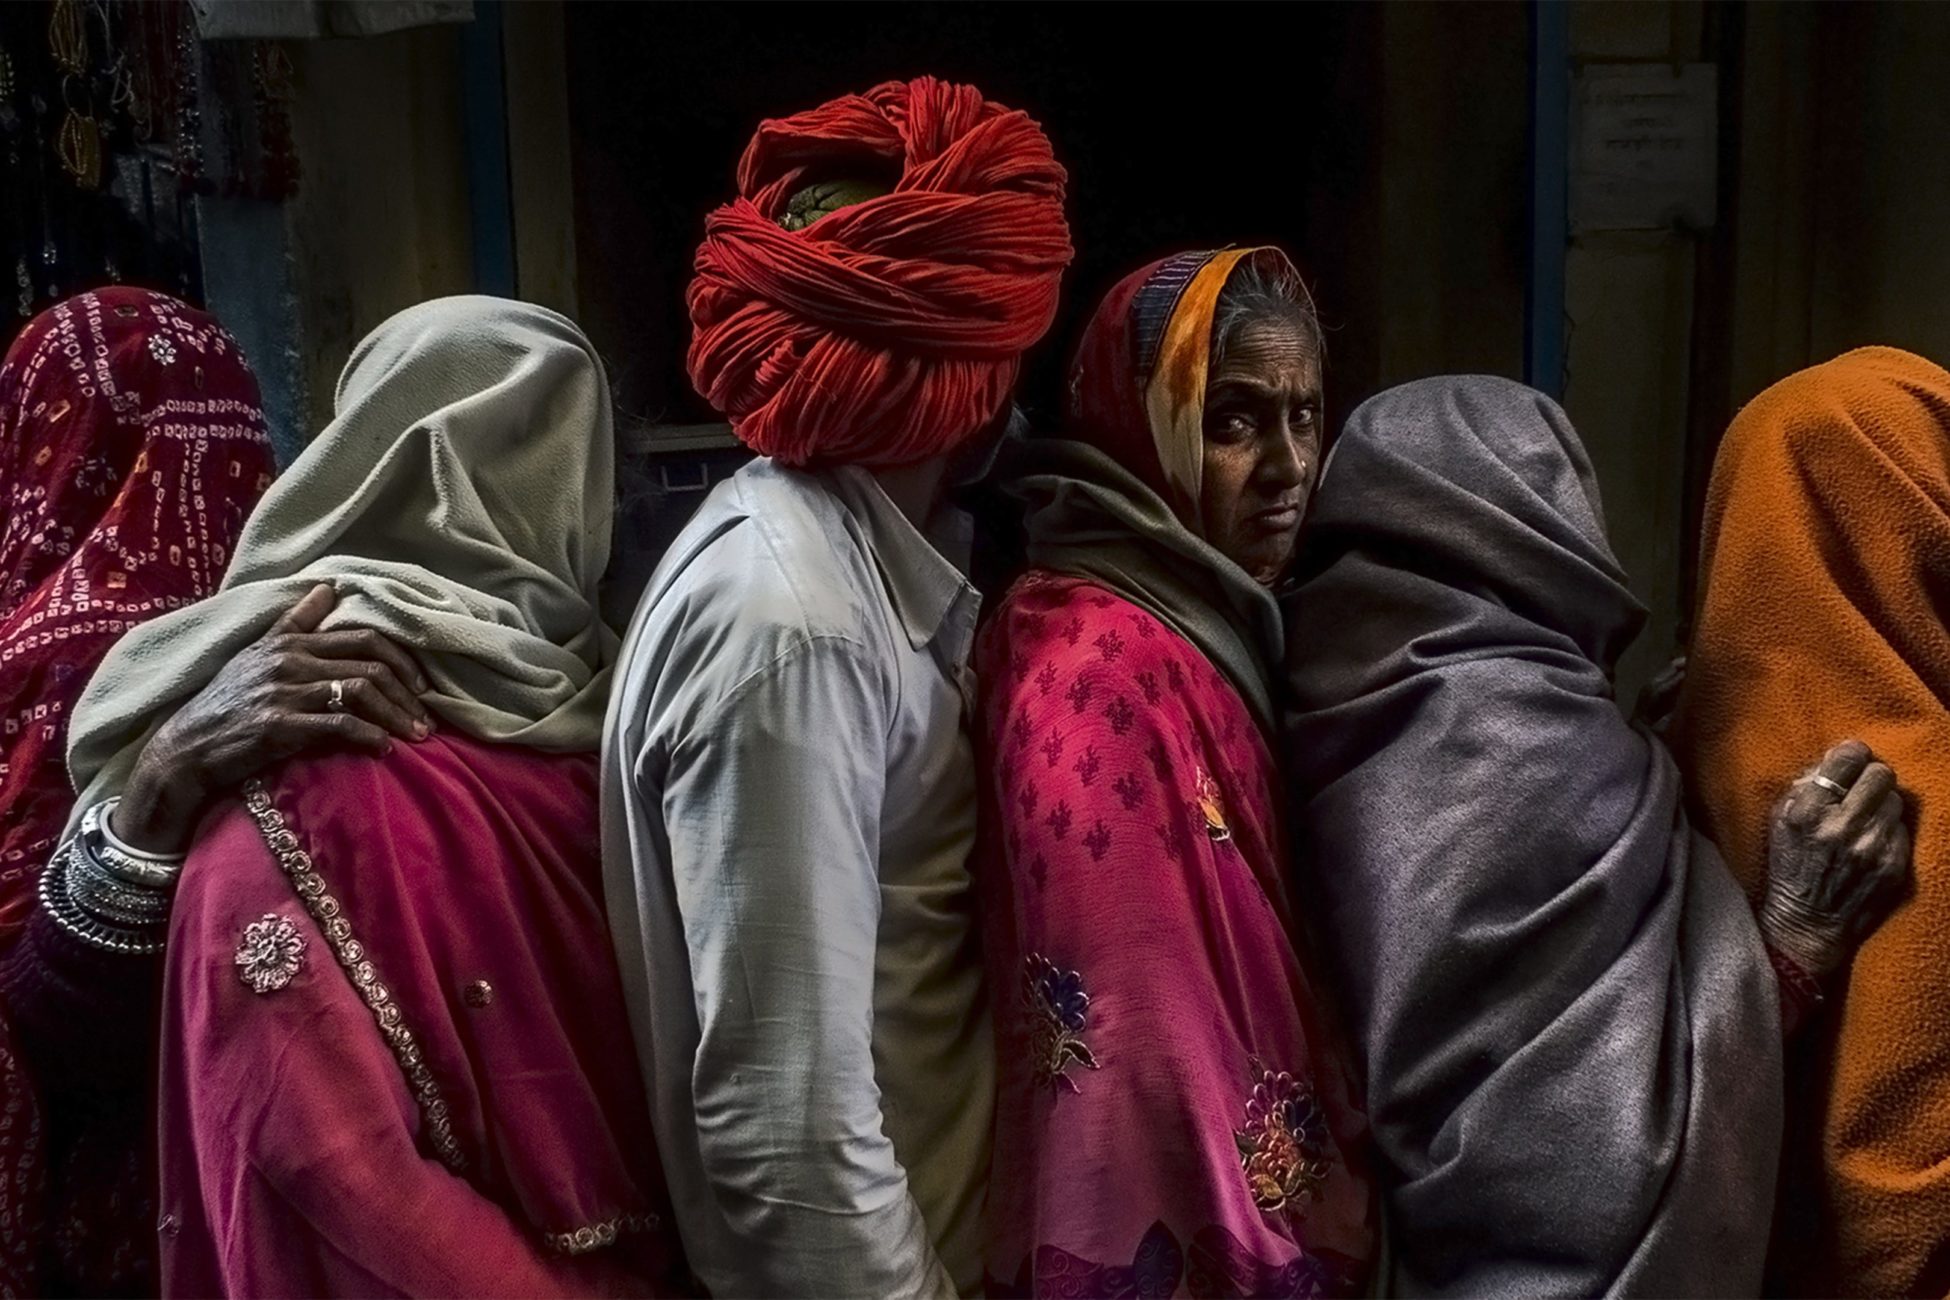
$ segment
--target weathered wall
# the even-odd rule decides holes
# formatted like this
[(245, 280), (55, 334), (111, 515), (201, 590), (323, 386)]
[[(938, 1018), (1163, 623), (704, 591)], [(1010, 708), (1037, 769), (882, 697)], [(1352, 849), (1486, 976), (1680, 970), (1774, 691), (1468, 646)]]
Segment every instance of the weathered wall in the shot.
[[(1950, 6), (1891, 3), (1832, 5), (1785, 3), (1742, 7), (1734, 57), (1720, 71), (1735, 78), (1734, 111), (1720, 128), (1731, 135), (1732, 187), (1720, 214), (1724, 256), (1708, 279), (1695, 280), (1699, 239), (1683, 233), (1593, 235), (1578, 239), (1568, 254), (1570, 337), (1568, 406), (1598, 464), (1616, 548), (1653, 612), (1651, 627), (1620, 673), (1627, 692), (1662, 660), (1681, 625), (1693, 538), (1687, 491), (1702, 492), (1719, 434), (1742, 403), (1795, 370), (1865, 343), (1891, 343), (1945, 361), (1950, 350), (1950, 171), (1937, 164), (1950, 148), (1950, 99), (1940, 89), (1950, 71)], [(1683, 61), (1699, 57), (1703, 7), (1694, 0), (1579, 0), (1573, 7), (1573, 50), (1578, 59)]]
[[(293, 130), (304, 171), (299, 193), (283, 212), (282, 250), (274, 230), (254, 229), (228, 243), (243, 252), (219, 261), (233, 306), (266, 342), (281, 336), (292, 349), (289, 421), (301, 426), (283, 442), (293, 448), (330, 418), (335, 381), (353, 345), (376, 325), (408, 304), (474, 289), (462, 70), (463, 27), (452, 24), (360, 39), (289, 42), (294, 68)], [(528, 0), (503, 7), (509, 167), (519, 295), (574, 316), (577, 305), (561, 0)]]
[(1717, 419), (1695, 422), (1695, 487), (1702, 488), (1720, 432), (1739, 407), (1780, 378), (1854, 347), (1877, 343), (1900, 346), (1950, 365), (1950, 189), (1950, 172), (1940, 164), (1950, 149), (1950, 6), (1897, 3), (1820, 5), (1786, 2), (1745, 8), (1737, 119), (1737, 184), (1731, 246), (1724, 283), (1702, 286), (1702, 309), (1716, 309), (1724, 326), (1700, 342), (1714, 362), (1701, 395)]
[(1950, 170), (1943, 163), (1950, 150), (1950, 5), (1888, 4), (1842, 6), (1764, 5), (1750, 15), (1747, 72), (1753, 111), (1743, 136), (1743, 224), (1781, 233), (1772, 243), (1758, 238), (1745, 247), (1739, 318), (1744, 342), (1735, 398), (1742, 401), (1789, 370), (1868, 343), (1902, 346), (1950, 365)]
[(1434, 374), (1463, 371), (1522, 376), (1529, 112), (1527, 11), (1520, 4), (1395, 4), (1351, 10), (1315, 37), (1336, 43), (1316, 107), (1299, 109), (1295, 125), (1264, 120), (1262, 148), (1275, 158), (1288, 131), (1300, 132), (1313, 152), (1306, 256), (1329, 330), (1328, 415), (1337, 425), (1360, 400), (1387, 386)]
[(355, 342), (397, 310), (428, 298), (469, 291), (472, 282), (471, 241), (461, 117), (460, 29), (449, 25), (352, 40), (292, 41), (294, 80), (293, 131), (304, 172), (298, 196), (289, 207), (289, 235), (311, 430), (329, 419), (336, 378)]
[(1529, 104), (1527, 87), (1528, 23), (1522, 5), (1384, 5), (1378, 268), (1381, 292), (1372, 318), (1355, 325), (1376, 335), (1381, 383), (1392, 384), (1447, 371), (1522, 376), (1527, 193), (1526, 168)]
[(578, 315), (574, 229), (575, 211), (568, 104), (563, 0), (524, 0), (503, 7), (509, 159), (519, 296), (574, 318)]
[[(1566, 253), (1567, 379), (1564, 403), (1596, 466), (1614, 550), (1650, 614), (1645, 631), (1619, 667), (1620, 698), (1629, 707), (1642, 683), (1670, 657), (1676, 647), (1681, 609), (1681, 574), (1689, 364), (1696, 236), (1674, 231), (1593, 232), (1576, 238)], [(1571, 50), (1574, 62), (1691, 61), (1699, 56), (1699, 0), (1574, 0), (1571, 13)]]
[(1749, 7), (1742, 50), (1738, 163), (1733, 262), (1730, 286), (1732, 326), (1723, 344), (1727, 357), (1725, 391), (1714, 395), (1727, 415), (1770, 383), (1807, 364), (1811, 353), (1812, 293), (1820, 208), (1809, 200), (1816, 187), (1816, 130), (1836, 85), (1818, 85), (1808, 74), (1816, 65), (1815, 14), (1809, 5), (1784, 4)]

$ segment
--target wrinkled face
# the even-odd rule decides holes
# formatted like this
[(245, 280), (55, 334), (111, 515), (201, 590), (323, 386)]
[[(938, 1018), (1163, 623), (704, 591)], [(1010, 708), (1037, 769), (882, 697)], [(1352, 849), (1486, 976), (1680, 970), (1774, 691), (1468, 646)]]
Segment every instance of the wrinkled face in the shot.
[(1322, 444), (1321, 380), (1317, 350), (1303, 326), (1270, 317), (1245, 323), (1235, 334), (1220, 366), (1210, 374), (1204, 400), (1204, 441), (1201, 505), (1206, 540), (1265, 586), (1277, 582), (1292, 558), (1304, 509), (1317, 480)]

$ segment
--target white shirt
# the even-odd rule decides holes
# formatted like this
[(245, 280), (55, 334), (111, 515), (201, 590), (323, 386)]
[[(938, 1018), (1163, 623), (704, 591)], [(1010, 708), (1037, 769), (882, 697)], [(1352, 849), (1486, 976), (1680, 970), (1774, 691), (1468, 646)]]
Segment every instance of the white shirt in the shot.
[(793, 471), (761, 458), (715, 489), (653, 575), (622, 653), (605, 736), (603, 804), (607, 895), (629, 1009), (679, 1227), (693, 1268), (715, 1296), (931, 1296), (977, 1292), (981, 1279), (980, 1209), (987, 1171), (994, 1070), (967, 861), (975, 832), (976, 786), (968, 727), (971, 652), (979, 595), (863, 470)]

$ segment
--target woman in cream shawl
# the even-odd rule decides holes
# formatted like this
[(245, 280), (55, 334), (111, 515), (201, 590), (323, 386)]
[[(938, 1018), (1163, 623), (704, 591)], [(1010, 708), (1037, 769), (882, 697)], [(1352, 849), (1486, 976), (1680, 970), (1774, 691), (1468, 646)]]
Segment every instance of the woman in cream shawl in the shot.
[[(187, 1294), (528, 1294), (656, 1291), (677, 1267), (644, 1100), (630, 1058), (613, 1050), (627, 1032), (600, 902), (595, 760), (614, 638), (598, 618), (596, 590), (609, 552), (613, 446), (604, 372), (590, 345), (565, 318), (522, 304), (468, 297), (423, 304), (387, 321), (355, 351), (337, 390), (337, 416), (263, 500), (217, 596), (131, 634), (111, 655), (76, 710), (70, 760), (84, 809), (67, 853), (49, 871), (48, 909), (76, 943), (139, 958), (169, 926), (162, 994), (161, 1141), (164, 1291)], [(194, 835), (176, 898), (167, 827), (187, 825), (204, 790), (217, 796)], [(365, 744), (261, 766), (266, 756), (333, 736)], [(123, 822), (116, 796), (148, 802)], [(186, 796), (167, 773), (196, 770)]]

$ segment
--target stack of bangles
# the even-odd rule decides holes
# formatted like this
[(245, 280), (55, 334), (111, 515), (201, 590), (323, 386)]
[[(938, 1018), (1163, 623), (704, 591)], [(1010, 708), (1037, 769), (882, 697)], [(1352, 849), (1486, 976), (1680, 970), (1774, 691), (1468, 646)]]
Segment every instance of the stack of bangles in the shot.
[(183, 854), (159, 854), (136, 849), (120, 841), (110, 828), (109, 813), (119, 800), (111, 798), (87, 809), (76, 835), (57, 850), (39, 882), (40, 902), (52, 921), (65, 932), (95, 948), (128, 955), (152, 955), (164, 949), (173, 892), (184, 863)]

